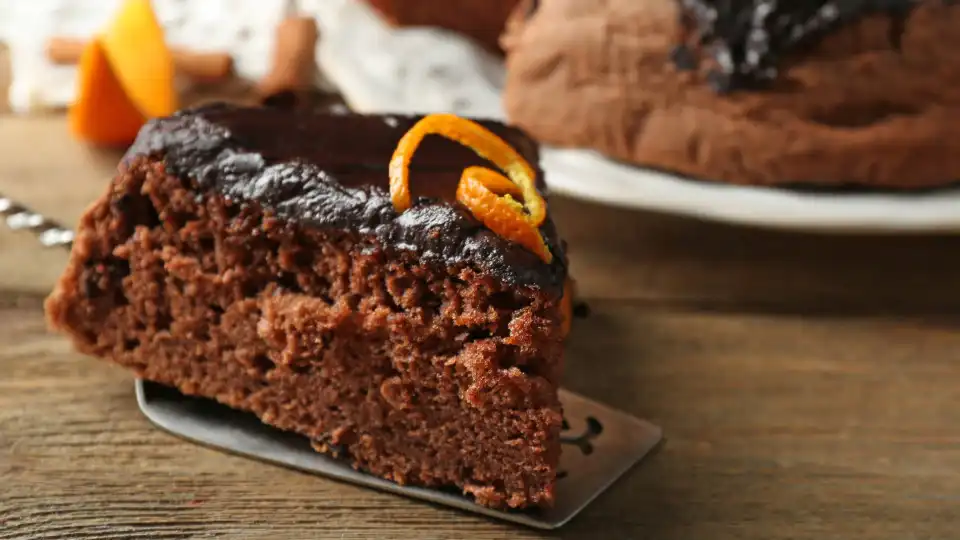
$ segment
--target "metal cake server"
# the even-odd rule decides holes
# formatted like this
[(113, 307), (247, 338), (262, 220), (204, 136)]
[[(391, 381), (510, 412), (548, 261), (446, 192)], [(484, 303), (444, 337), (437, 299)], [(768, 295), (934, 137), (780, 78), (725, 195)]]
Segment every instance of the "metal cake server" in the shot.
[(436, 503), (540, 529), (556, 529), (567, 523), (659, 444), (662, 438), (660, 427), (561, 389), (560, 396), (565, 415), (563, 443), (554, 508), (542, 511), (501, 511), (484, 507), (461, 495), (437, 490), (401, 485), (355, 470), (345, 461), (329, 457), (315, 451), (306, 437), (282, 431), (264, 424), (255, 415), (232, 409), (208, 399), (184, 396), (175, 389), (139, 379), (136, 383), (137, 401), (144, 415), (158, 427), (194, 442), (232, 453), (380, 490)]
[[(158, 427), (193, 442), (243, 456), (393, 493), (424, 500), (540, 529), (555, 529), (568, 522), (658, 445), (662, 438), (661, 429), (650, 423), (561, 389), (560, 398), (565, 415), (561, 457), (555, 505), (551, 510), (514, 512), (494, 510), (478, 505), (462, 495), (418, 487), (404, 486), (355, 470), (346, 462), (316, 452), (305, 437), (268, 426), (251, 414), (231, 409), (212, 400), (185, 396), (173, 388), (137, 379), (135, 388), (138, 404), (143, 414)], [(74, 231), (0, 194), (0, 216), (9, 228), (34, 234), (43, 246), (69, 249), (74, 239)]]

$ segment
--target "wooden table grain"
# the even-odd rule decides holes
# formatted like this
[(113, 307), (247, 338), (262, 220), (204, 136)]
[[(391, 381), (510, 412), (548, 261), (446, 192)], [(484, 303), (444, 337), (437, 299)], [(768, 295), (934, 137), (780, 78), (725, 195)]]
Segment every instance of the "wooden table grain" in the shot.
[[(539, 532), (235, 457), (193, 445), (155, 429), (137, 410), (128, 373), (74, 353), (63, 338), (46, 332), (41, 303), (66, 260), (62, 252), (39, 249), (31, 237), (0, 229), (0, 539), (376, 538), (821, 539), (951, 539), (960, 532), (960, 237), (835, 237), (754, 230), (645, 213), (633, 213), (556, 197), (551, 208), (571, 247), (572, 266), (594, 313), (573, 330), (565, 382), (568, 388), (655, 422), (665, 428), (666, 443), (565, 528), (552, 534)], [(74, 223), (85, 205), (103, 190), (118, 155), (87, 148), (70, 140), (61, 115), (26, 118), (0, 115), (0, 191), (68, 223)]]

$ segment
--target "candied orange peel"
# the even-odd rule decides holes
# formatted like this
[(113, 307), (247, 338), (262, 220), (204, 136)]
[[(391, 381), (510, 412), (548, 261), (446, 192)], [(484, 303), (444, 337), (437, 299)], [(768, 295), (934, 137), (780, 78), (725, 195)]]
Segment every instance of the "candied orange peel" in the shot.
[(546, 218), (546, 202), (536, 188), (534, 171), (528, 162), (513, 148), (500, 138), (479, 124), (452, 114), (434, 114), (426, 116), (418, 122), (401, 138), (390, 161), (389, 170), (391, 200), (396, 210), (401, 213), (411, 206), (409, 179), (409, 165), (415, 151), (427, 135), (436, 134), (458, 142), (499, 167), (506, 175), (489, 168), (476, 166), (464, 169), (457, 187), (456, 197), (476, 218), (497, 235), (522, 245), (549, 264), (553, 258), (538, 228)]

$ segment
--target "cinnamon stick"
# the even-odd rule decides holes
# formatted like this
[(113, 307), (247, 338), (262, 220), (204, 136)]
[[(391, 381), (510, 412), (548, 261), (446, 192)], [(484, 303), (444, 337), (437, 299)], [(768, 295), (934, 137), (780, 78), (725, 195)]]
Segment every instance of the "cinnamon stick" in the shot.
[(291, 16), (281, 21), (276, 30), (275, 49), (270, 71), (257, 85), (257, 92), (260, 97), (268, 96), (284, 91), (302, 91), (313, 87), (317, 67), (315, 52), (319, 34), (317, 24), (313, 17)]
[[(210, 53), (193, 51), (174, 47), (171, 51), (176, 69), (180, 73), (200, 82), (215, 82), (225, 79), (233, 72), (233, 60), (231, 56), (225, 53), (214, 52)], [(82, 40), (67, 38), (53, 38), (47, 42), (46, 51), (47, 58), (53, 63), (61, 65), (70, 65), (78, 63), (86, 43)]]

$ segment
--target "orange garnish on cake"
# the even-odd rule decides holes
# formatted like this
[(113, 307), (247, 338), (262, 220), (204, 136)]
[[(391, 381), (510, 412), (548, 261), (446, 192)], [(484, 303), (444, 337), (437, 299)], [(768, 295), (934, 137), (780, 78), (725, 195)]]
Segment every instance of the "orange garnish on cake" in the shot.
[(415, 124), (400, 140), (390, 162), (389, 169), (391, 199), (396, 210), (401, 213), (411, 206), (409, 182), (409, 164), (415, 151), (426, 135), (440, 135), (460, 143), (497, 166), (506, 174), (484, 167), (475, 166), (464, 169), (456, 191), (456, 199), (487, 227), (499, 236), (522, 245), (548, 263), (552, 262), (552, 256), (538, 228), (546, 218), (546, 202), (536, 188), (534, 170), (518, 152), (497, 136), (477, 123), (449, 114), (433, 114), (425, 117)]

